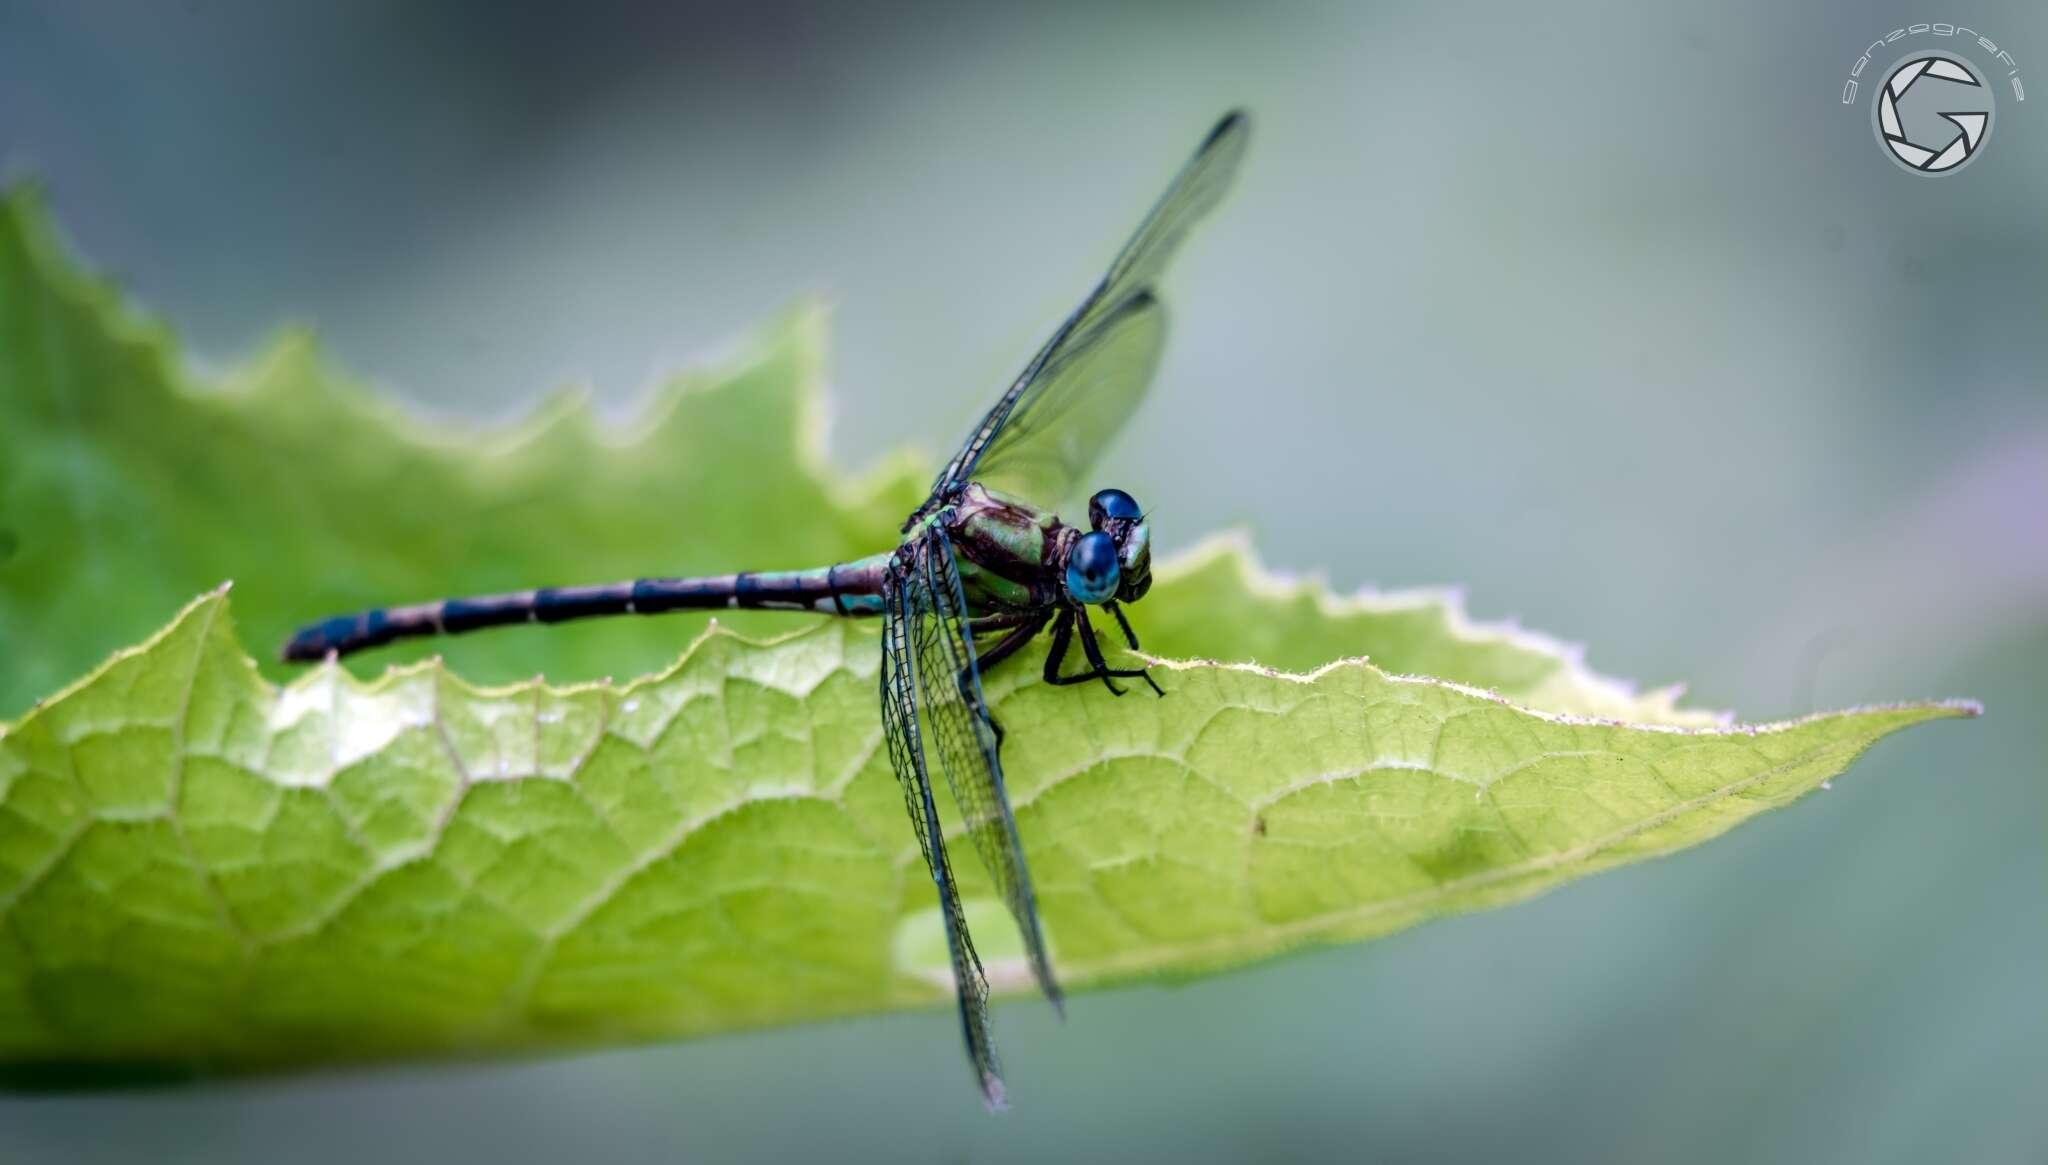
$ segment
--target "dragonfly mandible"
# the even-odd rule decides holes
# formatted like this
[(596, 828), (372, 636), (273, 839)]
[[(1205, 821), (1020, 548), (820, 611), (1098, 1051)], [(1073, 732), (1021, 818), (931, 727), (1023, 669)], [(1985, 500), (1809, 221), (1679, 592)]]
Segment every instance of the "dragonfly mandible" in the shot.
[[(1142, 398), (1163, 348), (1165, 314), (1153, 288), (1189, 229), (1221, 200), (1245, 152), (1250, 124), (1238, 110), (1216, 124), (1094, 288), (983, 417), (905, 524), (897, 547), (865, 558), (811, 569), (556, 587), (366, 610), (302, 627), (282, 648), (286, 661), (317, 661), (409, 638), (513, 624), (709, 608), (780, 609), (882, 619), (880, 697), (890, 758), (941, 903), (964, 1039), (986, 1103), (1002, 1108), (1005, 1093), (987, 1019), (988, 982), (966, 923), (933, 793), (933, 757), (958, 806), (966, 832), (1020, 929), (1032, 975), (1056, 1009), (1063, 999), (1043, 937), (1028, 869), (1005, 789), (1000, 759), (1002, 732), (983, 699), (981, 677), (1050, 627), (1051, 640), (1041, 675), (1049, 685), (1100, 683), (1121, 696), (1117, 679), (1142, 680), (1160, 692), (1145, 668), (1110, 668), (1099, 643), (1090, 608), (1105, 612), (1134, 651), (1140, 643), (1123, 608), (1145, 596), (1150, 585), (1151, 533), (1144, 509), (1125, 491), (1104, 488), (1091, 496), (1085, 530), (1055, 513)], [(1068, 674), (1065, 661), (1077, 639), (1087, 666)]]

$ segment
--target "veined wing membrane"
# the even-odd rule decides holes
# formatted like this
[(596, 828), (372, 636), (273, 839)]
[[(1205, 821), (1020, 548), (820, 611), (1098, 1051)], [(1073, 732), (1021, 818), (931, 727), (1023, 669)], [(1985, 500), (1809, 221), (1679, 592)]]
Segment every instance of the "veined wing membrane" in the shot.
[(914, 579), (906, 586), (908, 639), (916, 684), (917, 711), (927, 747), (937, 756), (972, 843), (1021, 931), (1034, 979), (1057, 1008), (1062, 999), (1042, 937), (1031, 882), (1004, 785), (995, 730), (985, 706), (964, 597), (950, 541), (942, 527), (935, 523), (914, 545)]
[(1068, 501), (1090, 467), (1138, 405), (1154, 375), (1165, 341), (1165, 308), (1150, 292), (1144, 290), (1095, 323), (1088, 333), (1067, 347), (1056, 362), (1048, 366), (974, 468), (974, 479), (991, 488), (1053, 507)]
[[(996, 402), (934, 483), (933, 497), (978, 476), (977, 465), (1002, 449), (1008, 427), (1045, 400), (1040, 387), (1071, 349), (1083, 345), (1095, 328), (1154, 285), (1189, 230), (1222, 199), (1246, 150), (1250, 124), (1241, 111), (1223, 117), (1181, 171), (1091, 293), (1032, 360), (1009, 390)], [(1126, 416), (1144, 389), (1141, 383), (1116, 417)], [(1052, 505), (1063, 498), (1031, 498)], [(1093, 438), (1098, 447), (1107, 442), (1107, 435)]]
[(992, 1109), (1004, 1106), (1004, 1090), (987, 1019), (988, 985), (965, 920), (941, 829), (925, 757), (925, 745), (917, 701), (917, 612), (923, 604), (916, 594), (924, 585), (915, 574), (897, 574), (887, 585), (882, 639), (881, 702), (887, 745), (922, 851), (937, 888), (948, 945), (962, 1032), (986, 1102)]

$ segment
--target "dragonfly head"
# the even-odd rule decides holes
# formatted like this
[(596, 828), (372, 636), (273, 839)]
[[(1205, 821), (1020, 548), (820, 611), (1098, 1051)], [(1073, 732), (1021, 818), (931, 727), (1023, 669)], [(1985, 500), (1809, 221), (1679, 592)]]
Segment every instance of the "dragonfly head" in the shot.
[(1118, 578), (1111, 586), (1107, 597), (1134, 603), (1150, 589), (1149, 527), (1142, 509), (1128, 493), (1115, 489), (1106, 489), (1096, 493), (1088, 503), (1092, 530), (1106, 537), (1114, 549)]

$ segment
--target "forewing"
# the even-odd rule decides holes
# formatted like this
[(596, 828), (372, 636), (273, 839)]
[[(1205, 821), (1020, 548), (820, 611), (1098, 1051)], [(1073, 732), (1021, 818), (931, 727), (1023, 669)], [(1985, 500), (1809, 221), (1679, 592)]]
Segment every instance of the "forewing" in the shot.
[(1130, 298), (1064, 351), (1057, 362), (1047, 367), (973, 470), (973, 481), (1053, 508), (1071, 499), (1088, 470), (1141, 401), (1157, 367), (1165, 339), (1165, 308), (1148, 290)]
[(1023, 937), (1033, 976), (1057, 1007), (1062, 999), (1043, 940), (1028, 870), (1004, 786), (995, 729), (985, 706), (963, 593), (950, 541), (942, 527), (935, 522), (915, 544), (915, 584), (905, 588), (909, 601), (909, 643), (912, 649), (918, 713), (929, 750), (937, 755), (971, 841), (998, 888)]
[(993, 1108), (1003, 1107), (1004, 1090), (987, 1021), (988, 984), (968, 931), (940, 827), (928, 771), (917, 696), (916, 602), (912, 595), (922, 584), (913, 576), (897, 574), (886, 581), (880, 695), (887, 746), (921, 850), (936, 884), (949, 948), (963, 1037), (986, 1102)]
[[(934, 497), (965, 481), (978, 478), (977, 465), (1000, 449), (1009, 426), (1047, 399), (1040, 387), (1069, 353), (1088, 346), (1097, 326), (1117, 315), (1128, 302), (1150, 291), (1189, 230), (1222, 199), (1241, 161), (1248, 141), (1249, 121), (1240, 110), (1224, 117), (1213, 129), (1140, 226), (1092, 292), (1031, 361), (1008, 391), (996, 402), (934, 483)], [(1143, 393), (1142, 379), (1120, 409), (1108, 413), (1119, 424)], [(1097, 449), (1109, 439), (1106, 434), (1091, 438)], [(1051, 505), (1064, 498), (1031, 498)], [(1149, 364), (1142, 373), (1149, 380)]]

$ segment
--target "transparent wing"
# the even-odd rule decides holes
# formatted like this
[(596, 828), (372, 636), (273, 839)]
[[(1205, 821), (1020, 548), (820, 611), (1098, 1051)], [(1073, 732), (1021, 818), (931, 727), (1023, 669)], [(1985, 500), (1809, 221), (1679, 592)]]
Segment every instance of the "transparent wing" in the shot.
[[(999, 452), (1008, 441), (1008, 428), (1047, 402), (1054, 373), (1070, 355), (1100, 342), (1099, 326), (1120, 315), (1125, 306), (1150, 291), (1189, 230), (1222, 199), (1245, 153), (1249, 132), (1248, 118), (1240, 111), (1232, 111), (1214, 127), (1087, 298), (1037, 354), (1007, 392), (992, 407), (933, 485), (935, 498), (957, 484), (979, 477), (977, 465)], [(1137, 384), (1120, 389), (1120, 407), (1092, 410), (1088, 420), (1121, 423), (1141, 397), (1152, 370), (1150, 363), (1140, 367), (1125, 365), (1125, 374), (1137, 376)], [(1107, 433), (1089, 438), (1096, 449), (1107, 442)], [(1051, 504), (1063, 499), (1067, 489), (1060, 489), (1061, 498), (1031, 498)], [(1084, 464), (1069, 471), (1075, 476), (1086, 469)]]
[(915, 544), (915, 585), (907, 587), (918, 710), (928, 747), (937, 757), (962, 816), (964, 828), (1020, 929), (1034, 978), (1056, 1007), (1062, 998), (1044, 945), (1029, 874), (1005, 790), (994, 727), (985, 707), (964, 599), (951, 544), (944, 530), (935, 523)]
[(987, 1105), (1002, 1108), (1005, 1094), (987, 1020), (988, 985), (966, 924), (939, 822), (927, 767), (917, 697), (916, 601), (912, 594), (922, 585), (915, 577), (894, 573), (886, 580), (880, 694), (887, 746), (922, 851), (937, 888), (950, 954), (963, 1037)]
[(1072, 345), (1042, 374), (972, 470), (972, 478), (991, 488), (1054, 508), (1070, 499), (1110, 440), (1117, 434), (1143, 397), (1157, 367), (1165, 339), (1165, 309), (1148, 290), (1129, 299)]

